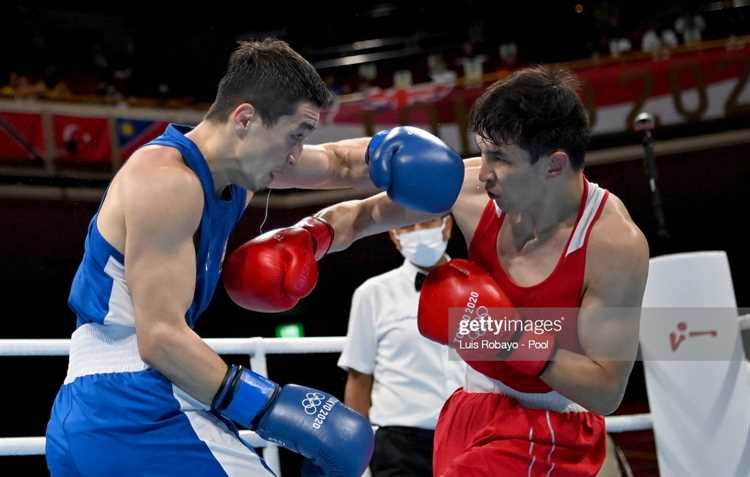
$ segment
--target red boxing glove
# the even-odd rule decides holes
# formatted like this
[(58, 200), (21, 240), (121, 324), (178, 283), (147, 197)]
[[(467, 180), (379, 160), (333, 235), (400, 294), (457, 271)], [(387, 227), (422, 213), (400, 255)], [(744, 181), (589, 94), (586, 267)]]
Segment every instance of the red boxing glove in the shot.
[[(518, 315), (509, 299), (492, 277), (482, 268), (468, 260), (456, 259), (432, 270), (421, 287), (418, 315), (418, 326), (421, 334), (434, 341), (452, 346), (470, 366), (489, 377), (503, 380), (509, 369), (527, 376), (537, 376), (543, 372), (555, 349), (553, 333), (536, 330)], [(529, 346), (530, 339), (535, 343), (546, 343), (540, 346)]]
[(291, 309), (314, 289), (318, 278), (317, 260), (326, 254), (332, 244), (334, 232), (332, 226), (322, 219), (315, 217), (307, 217), (291, 227), (270, 231), (247, 242), (235, 250), (224, 263), (223, 274), (223, 283), (228, 294), (234, 302), (245, 309), (264, 312), (279, 312)]

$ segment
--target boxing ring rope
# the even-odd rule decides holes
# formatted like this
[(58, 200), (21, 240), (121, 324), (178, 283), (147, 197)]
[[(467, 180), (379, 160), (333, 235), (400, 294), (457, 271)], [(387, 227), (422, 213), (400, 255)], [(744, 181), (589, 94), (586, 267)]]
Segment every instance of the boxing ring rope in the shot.
[[(300, 354), (323, 353), (341, 353), (345, 337), (295, 338), (269, 338), (253, 337), (251, 338), (221, 338), (204, 340), (213, 350), (220, 354), (249, 355), (251, 369), (263, 375), (268, 376), (266, 354)], [(68, 356), (70, 345), (70, 339), (10, 339), (0, 341), (0, 356), (18, 357), (23, 356)], [(45, 451), (45, 437), (15, 437), (13, 438), (0, 438), (0, 456), (17, 455), (43, 455)], [(281, 475), (278, 447), (268, 443), (260, 438), (252, 431), (240, 431), (240, 436), (253, 447), (264, 448), (263, 455), (268, 465), (277, 475)]]
[[(248, 355), (252, 369), (260, 374), (268, 376), (266, 356), (270, 354), (290, 354), (341, 353), (346, 337), (276, 338), (254, 338), (217, 338), (204, 340), (213, 350), (220, 354)], [(68, 356), (70, 340), (66, 339), (0, 339), (0, 356), (16, 357), (27, 356)], [(44, 455), (45, 437), (0, 437), (0, 456), (23, 455)], [(650, 414), (606, 416), (607, 433), (617, 433), (652, 429), (652, 420)], [(280, 476), (278, 448), (261, 439), (251, 431), (240, 431), (241, 437), (254, 447), (264, 448), (263, 454), (269, 466)], [(750, 330), (750, 315), (740, 317), (740, 329)]]

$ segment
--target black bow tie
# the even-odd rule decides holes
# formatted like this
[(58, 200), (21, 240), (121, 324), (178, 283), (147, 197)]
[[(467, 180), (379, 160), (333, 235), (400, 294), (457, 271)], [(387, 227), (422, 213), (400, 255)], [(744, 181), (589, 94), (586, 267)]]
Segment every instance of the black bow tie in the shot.
[(427, 276), (426, 274), (419, 272), (417, 273), (416, 273), (414, 285), (416, 291), (420, 291), (421, 288), (423, 283)]

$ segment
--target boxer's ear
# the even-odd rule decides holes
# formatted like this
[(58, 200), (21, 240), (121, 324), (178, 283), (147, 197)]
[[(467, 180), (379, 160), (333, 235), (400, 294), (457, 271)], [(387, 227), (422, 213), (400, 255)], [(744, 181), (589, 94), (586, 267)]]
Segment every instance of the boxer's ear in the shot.
[(558, 150), (551, 153), (548, 157), (544, 159), (547, 165), (546, 168), (546, 176), (551, 178), (560, 176), (565, 169), (570, 163), (570, 159), (567, 153), (560, 150)]
[(444, 217), (443, 224), (443, 239), (447, 242), (450, 238), (452, 233), (453, 223), (453, 218), (451, 214), (449, 214)]
[(393, 230), (389, 230), (388, 233), (389, 237), (394, 244), (396, 248), (400, 251), (401, 249), (400, 240), (399, 242), (398, 235)]
[(246, 131), (255, 119), (256, 117), (256, 110), (252, 104), (248, 103), (242, 103), (234, 109), (230, 116), (234, 129), (239, 132)]

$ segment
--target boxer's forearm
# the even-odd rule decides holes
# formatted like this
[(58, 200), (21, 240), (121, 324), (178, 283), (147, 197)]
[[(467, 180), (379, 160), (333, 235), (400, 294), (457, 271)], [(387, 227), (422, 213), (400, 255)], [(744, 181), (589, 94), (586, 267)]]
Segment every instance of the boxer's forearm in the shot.
[(165, 376), (173, 383), (195, 398), (205, 404), (210, 404), (226, 373), (227, 365), (193, 330), (186, 326), (170, 326), (166, 324), (152, 326), (150, 330), (137, 330), (139, 351), (143, 360)]
[(355, 241), (368, 236), (388, 231), (392, 229), (425, 221), (436, 215), (407, 209), (391, 201), (384, 192), (365, 199), (343, 202), (322, 210), (315, 215), (330, 223), (334, 230), (334, 239), (329, 251), (334, 252), (346, 249)]
[(541, 376), (542, 380), (556, 391), (589, 410), (602, 415), (609, 415), (618, 408), (624, 394), (628, 378), (633, 365), (631, 361), (611, 362), (601, 364), (584, 355), (576, 353), (563, 349), (558, 349), (555, 353), (553, 360)]
[(347, 248), (356, 240), (362, 237), (362, 231), (372, 226), (372, 219), (360, 200), (354, 200), (340, 203), (322, 210), (315, 215), (330, 224), (334, 231), (333, 240), (329, 249), (329, 253), (343, 250)]
[(327, 144), (304, 146), (300, 158), (275, 177), (270, 187), (275, 189), (290, 188), (334, 189), (339, 188), (355, 188), (360, 190), (376, 192), (377, 190), (370, 180), (368, 167), (365, 161), (365, 153), (369, 138), (359, 138), (343, 140)]
[(370, 137), (366, 138), (349, 139), (321, 145), (321, 147), (326, 153), (330, 167), (330, 176), (329, 180), (332, 185), (342, 187), (352, 187), (364, 190), (372, 190), (374, 194), (378, 190), (372, 183), (369, 176), (369, 168), (365, 161), (365, 157), (367, 146), (370, 140)]

